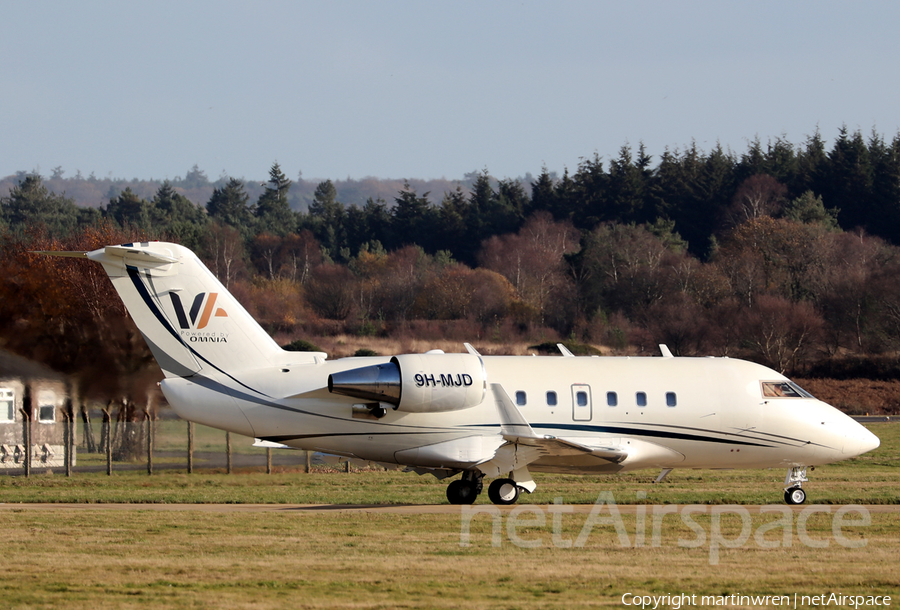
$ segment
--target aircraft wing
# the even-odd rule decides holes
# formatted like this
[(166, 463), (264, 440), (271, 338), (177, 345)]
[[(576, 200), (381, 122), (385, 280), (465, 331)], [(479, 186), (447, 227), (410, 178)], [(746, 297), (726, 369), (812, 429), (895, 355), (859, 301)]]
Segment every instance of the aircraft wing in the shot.
[(491, 384), (501, 422), (501, 434), (506, 442), (498, 448), (493, 458), (478, 465), (479, 470), (490, 476), (496, 476), (525, 467), (529, 464), (544, 457), (559, 456), (588, 455), (617, 464), (627, 457), (628, 453), (624, 448), (615, 446), (588, 445), (548, 435), (537, 435), (514, 404), (509, 395), (500, 384)]

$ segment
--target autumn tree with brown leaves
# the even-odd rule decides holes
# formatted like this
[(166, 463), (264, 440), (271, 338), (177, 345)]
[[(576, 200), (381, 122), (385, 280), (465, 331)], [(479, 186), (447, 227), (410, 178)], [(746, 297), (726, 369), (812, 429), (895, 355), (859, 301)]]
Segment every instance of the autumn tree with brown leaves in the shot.
[(814, 347), (825, 322), (809, 302), (792, 302), (782, 297), (774, 295), (761, 295), (752, 307), (744, 309), (736, 321), (743, 329), (742, 335), (763, 363), (783, 374), (791, 368), (806, 352)]
[(570, 222), (555, 222), (548, 213), (538, 213), (531, 217), (517, 233), (491, 237), (483, 243), (479, 258), (481, 265), (504, 276), (512, 285), (516, 292), (516, 296), (535, 310), (539, 326), (544, 326), (554, 293), (564, 289), (567, 282), (565, 255), (578, 250), (580, 234)]
[(725, 210), (724, 219), (725, 226), (730, 228), (764, 216), (775, 217), (781, 212), (785, 204), (788, 191), (787, 187), (772, 176), (767, 174), (756, 174), (743, 181), (739, 186), (733, 198), (731, 205)]
[(117, 420), (134, 421), (141, 418), (161, 373), (140, 333), (131, 320), (102, 267), (86, 260), (53, 257), (35, 252), (42, 250), (87, 252), (112, 244), (139, 240), (142, 236), (127, 233), (107, 223), (88, 228), (65, 239), (54, 239), (40, 233), (17, 238), (9, 234), (0, 235), (0, 335), (9, 349), (45, 363), (73, 377), (82, 397), (91, 397), (119, 405)]

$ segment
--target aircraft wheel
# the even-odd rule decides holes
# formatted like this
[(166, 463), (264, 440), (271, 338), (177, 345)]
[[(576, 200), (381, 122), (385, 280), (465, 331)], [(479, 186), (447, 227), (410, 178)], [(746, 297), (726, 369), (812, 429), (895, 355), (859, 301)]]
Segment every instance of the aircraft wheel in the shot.
[(796, 505), (803, 504), (806, 499), (806, 493), (798, 486), (785, 490), (784, 495), (784, 499), (787, 504)]
[(470, 481), (462, 479), (453, 481), (448, 485), (446, 494), (450, 503), (456, 505), (473, 504), (477, 497), (476, 486)]
[(502, 505), (508, 505), (513, 504), (517, 501), (519, 494), (519, 488), (512, 479), (504, 478), (493, 480), (488, 489), (488, 496), (492, 503)]

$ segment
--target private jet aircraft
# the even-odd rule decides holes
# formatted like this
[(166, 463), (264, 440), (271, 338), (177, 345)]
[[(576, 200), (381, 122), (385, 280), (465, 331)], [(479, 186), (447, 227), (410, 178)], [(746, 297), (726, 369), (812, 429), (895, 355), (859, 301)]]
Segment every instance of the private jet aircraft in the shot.
[(256, 438), (270, 444), (407, 467), (442, 478), (462, 474), (446, 488), (450, 503), (471, 504), (482, 490), (483, 478), (489, 477), (488, 497), (496, 504), (511, 504), (536, 488), (530, 472), (611, 473), (650, 468), (660, 469), (659, 482), (674, 468), (786, 468), (784, 500), (791, 505), (805, 502), (806, 468), (858, 456), (879, 446), (879, 439), (840, 411), (818, 400), (785, 377), (766, 367), (736, 359), (675, 357), (662, 345), (662, 357), (575, 357), (561, 345), (562, 356), (483, 356), (466, 343), (467, 353), (430, 352), (389, 357), (344, 358), (329, 362), (325, 353), (288, 352), (278, 346), (191, 251), (173, 243), (148, 242), (109, 246), (91, 252), (55, 253), (83, 257), (102, 264), (166, 377), (159, 385), (173, 409), (184, 419)]

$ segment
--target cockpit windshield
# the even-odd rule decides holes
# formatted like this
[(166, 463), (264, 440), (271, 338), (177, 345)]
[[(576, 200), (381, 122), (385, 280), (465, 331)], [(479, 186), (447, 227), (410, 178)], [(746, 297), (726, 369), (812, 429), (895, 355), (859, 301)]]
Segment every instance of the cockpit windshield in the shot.
[(761, 382), (763, 396), (774, 398), (813, 398), (812, 395), (793, 382), (787, 381), (774, 381), (768, 382)]

